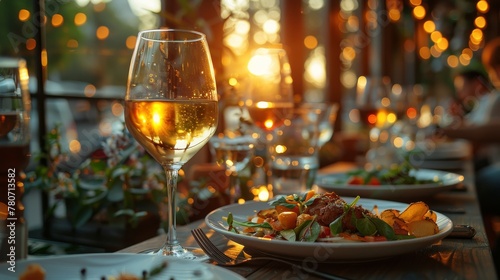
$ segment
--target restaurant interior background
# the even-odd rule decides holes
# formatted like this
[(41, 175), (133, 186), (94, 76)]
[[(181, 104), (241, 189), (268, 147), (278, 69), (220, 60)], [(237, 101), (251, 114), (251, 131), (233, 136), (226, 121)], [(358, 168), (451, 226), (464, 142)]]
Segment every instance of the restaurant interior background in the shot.
[[(369, 81), (380, 80), (380, 85), (388, 88), (391, 96), (406, 102), (413, 98), (429, 104), (432, 116), (442, 114), (453, 95), (452, 74), (458, 69), (474, 66), (478, 63), (484, 43), (500, 34), (499, 23), (500, 2), (491, 0), (341, 0), (337, 1), (319, 0), (147, 0), (50, 0), (22, 1), (0, 1), (0, 55), (26, 58), (29, 67), (32, 104), (31, 122), (32, 132), (32, 161), (28, 171), (47, 163), (35, 156), (47, 150), (47, 135), (57, 124), (60, 128), (62, 150), (70, 155), (64, 168), (76, 168), (98, 147), (104, 138), (123, 128), (123, 99), (130, 60), (138, 31), (162, 27), (195, 29), (207, 34), (216, 72), (221, 103), (225, 106), (231, 105), (245, 89), (246, 64), (252, 51), (261, 46), (280, 45), (288, 52), (292, 73), (295, 102), (325, 102), (340, 103), (340, 108), (332, 140), (321, 149), (321, 164), (325, 165), (341, 160), (355, 160), (359, 151), (349, 144), (356, 140), (363, 127), (356, 100)], [(51, 239), (47, 234), (50, 224), (45, 218), (51, 202), (49, 196), (33, 189), (24, 198), (30, 236)], [(205, 148), (185, 166), (185, 172), (195, 164), (210, 161), (209, 151)], [(74, 245), (84, 245), (91, 250), (106, 248), (103, 244), (73, 240)]]

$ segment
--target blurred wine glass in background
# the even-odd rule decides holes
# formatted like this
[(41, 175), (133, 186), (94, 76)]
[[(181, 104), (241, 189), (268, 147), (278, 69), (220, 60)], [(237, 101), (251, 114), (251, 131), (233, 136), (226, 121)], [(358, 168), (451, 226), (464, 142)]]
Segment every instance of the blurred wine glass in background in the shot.
[(303, 103), (300, 107), (307, 109), (314, 115), (310, 118), (316, 117), (318, 118), (318, 122), (319, 136), (317, 144), (319, 148), (326, 144), (329, 140), (330, 141), (334, 133), (334, 128), (337, 117), (338, 110), (339, 106), (337, 103), (332, 104), (326, 103)]
[(284, 49), (276, 48), (260, 48), (254, 52), (248, 64), (249, 76), (249, 85), (244, 102), (250, 116), (254, 124), (263, 131), (265, 138), (270, 137), (271, 133), (276, 127), (280, 126), (291, 116), (294, 106), (291, 71), (286, 52)]
[[(2, 158), (0, 162), (0, 202), (0, 260), (4, 261), (10, 251), (10, 245), (15, 240), (15, 253), (16, 259), (27, 258), (27, 228), (24, 222), (24, 207), (22, 203), (22, 196), (24, 192), (23, 171), (28, 165), (30, 160), (30, 131), (29, 127), (31, 104), (28, 86), (29, 77), (25, 59), (0, 57), (0, 154)], [(8, 235), (12, 237), (13, 233), (4, 232), (7, 228), (5, 222), (8, 220), (16, 222), (14, 240), (7, 240)]]
[(362, 76), (358, 78), (357, 93), (357, 98), (356, 102), (363, 131), (367, 134), (368, 145), (365, 160), (367, 169), (382, 167), (389, 164), (389, 160), (392, 156), (392, 150), (387, 147), (390, 138), (389, 129), (397, 121), (396, 107), (396, 103), (392, 97), (391, 93), (392, 87), (390, 81), (387, 77), (366, 77)]
[(292, 116), (294, 107), (292, 83), (291, 70), (286, 51), (281, 48), (258, 48), (252, 55), (248, 63), (247, 89), (244, 93), (243, 102), (254, 126), (260, 130), (260, 138), (265, 146), (265, 162), (264, 166), (265, 172), (266, 188), (268, 192), (272, 193), (271, 176), (269, 165), (271, 159), (269, 155), (271, 146), (270, 142), (273, 138), (273, 132), (277, 127), (281, 126)]

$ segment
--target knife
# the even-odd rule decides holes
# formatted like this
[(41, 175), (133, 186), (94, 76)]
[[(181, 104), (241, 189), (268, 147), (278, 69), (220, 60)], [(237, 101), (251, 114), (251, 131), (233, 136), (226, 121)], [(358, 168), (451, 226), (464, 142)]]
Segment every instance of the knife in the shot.
[(472, 239), (475, 236), (476, 232), (475, 228), (469, 225), (455, 225), (452, 231), (446, 238), (468, 239)]

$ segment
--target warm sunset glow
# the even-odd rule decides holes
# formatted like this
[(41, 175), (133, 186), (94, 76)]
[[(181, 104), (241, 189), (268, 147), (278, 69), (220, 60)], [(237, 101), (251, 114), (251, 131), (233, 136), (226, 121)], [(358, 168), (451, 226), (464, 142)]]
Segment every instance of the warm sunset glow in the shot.
[(434, 22), (430, 20), (429, 20), (425, 22), (423, 26), (424, 30), (428, 33), (431, 33), (435, 31), (436, 27)]
[(480, 29), (476, 28), (471, 32), (470, 39), (473, 42), (479, 44), (483, 38), (483, 31)]
[(430, 52), (429, 48), (425, 46), (421, 48), (420, 47), (419, 54), (422, 59), (429, 59), (431, 55)]
[(409, 119), (413, 119), (417, 117), (417, 110), (415, 108), (411, 107), (410, 107), (406, 110), (406, 114)]
[(30, 16), (30, 12), (29, 11), (25, 9), (21, 9), (18, 14), (18, 17), (21, 22), (25, 22), (25, 21), (29, 20)]
[(48, 60), (47, 56), (47, 52), (44, 48), (44, 50), (42, 50), (41, 55), (41, 62), (42, 66), (47, 66)]
[(26, 49), (29, 50), (34, 50), (36, 47), (36, 40), (32, 38), (31, 38), (26, 41)]
[(354, 60), (356, 56), (356, 52), (354, 48), (349, 46), (347, 47), (346, 47), (342, 50), (342, 54), (343, 58), (349, 61), (350, 61)]
[(457, 67), (459, 62), (458, 57), (454, 55), (451, 55), (447, 58), (447, 62), (449, 66), (453, 68)]
[(58, 14), (55, 14), (52, 16), (51, 23), (54, 27), (58, 27), (62, 25), (64, 21), (64, 19), (62, 15)]
[(475, 19), (474, 23), (477, 28), (481, 28), (482, 29), (486, 27), (486, 19), (482, 16), (480, 16)]
[(310, 35), (305, 37), (304, 42), (305, 47), (309, 49), (313, 49), (317, 47), (318, 43), (316, 37)]
[(72, 153), (76, 153), (80, 152), (81, 148), (81, 145), (79, 141), (77, 140), (71, 140), (69, 144), (69, 149)]
[[(258, 76), (272, 78), (280, 75), (280, 62), (278, 56), (271, 53), (271, 50), (265, 49), (258, 49), (248, 63), (247, 68), (253, 75)], [(282, 67), (289, 67), (289, 64), (285, 63)], [(288, 69), (284, 69), (285, 71)]]
[(449, 44), (448, 40), (447, 39), (443, 37), (444, 38), (440, 38), (436, 43), (436, 45), (441, 51), (445, 51), (448, 48)]
[(413, 14), (416, 19), (423, 19), (425, 17), (426, 13), (426, 11), (424, 7), (422, 6), (416, 6), (413, 10)]
[(153, 116), (152, 120), (154, 124), (159, 124), (161, 120), (161, 117), (160, 116), (156, 111), (153, 115)]
[(126, 43), (126, 47), (129, 49), (133, 50), (135, 46), (137, 37), (135, 36), (129, 36), (128, 38), (127, 36)]
[(375, 114), (371, 114), (369, 115), (368, 115), (367, 119), (368, 123), (373, 125), (374, 124), (377, 122), (377, 115)]
[(87, 19), (87, 16), (83, 13), (78, 13), (75, 15), (74, 22), (76, 26), (80, 26), (86, 23)]
[(488, 2), (484, 0), (481, 0), (477, 2), (476, 6), (477, 10), (483, 13), (485, 13), (489, 10), (489, 6)]
[(258, 197), (260, 201), (268, 201), (270, 197), (270, 196), (269, 192), (265, 186), (261, 186), (259, 189)]
[(440, 39), (443, 37), (441, 32), (437, 31), (433, 31), (435, 32), (432, 32), (430, 36), (431, 40), (435, 43)]
[(400, 20), (401, 16), (401, 12), (397, 9), (390, 9), (388, 13), (388, 14), (389, 19), (393, 22), (396, 22)]
[(422, 4), (422, 0), (410, 0), (410, 2), (409, 0), (410, 4), (414, 6), (418, 6)]
[(402, 147), (404, 142), (402, 138), (400, 137), (396, 137), (393, 141), (393, 145), (397, 148), (401, 148)]
[(106, 39), (109, 35), (109, 31), (108, 27), (104, 26), (99, 26), (96, 31), (96, 35), (98, 39), (102, 40)]

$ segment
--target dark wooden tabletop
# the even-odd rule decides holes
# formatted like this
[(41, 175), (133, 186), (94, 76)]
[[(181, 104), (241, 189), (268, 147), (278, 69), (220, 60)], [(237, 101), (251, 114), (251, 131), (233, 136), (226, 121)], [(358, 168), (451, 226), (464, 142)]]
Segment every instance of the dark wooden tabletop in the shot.
[[(320, 271), (335, 275), (347, 279), (497, 279), (495, 268), (474, 188), (471, 167), (466, 164), (461, 172), (465, 177), (465, 189), (447, 191), (424, 200), (432, 209), (442, 213), (451, 219), (455, 225), (469, 225), (475, 228), (477, 233), (472, 239), (452, 238), (446, 238), (428, 247), (415, 252), (378, 261), (357, 263), (333, 263), (303, 264), (311, 266)], [(257, 265), (245, 265), (229, 269), (249, 279), (320, 279), (290, 266), (272, 261)], [(202, 219), (185, 226), (178, 227), (178, 237), (185, 246), (197, 246), (189, 230), (196, 228), (202, 228), (219, 248), (225, 250), (227, 255), (236, 256), (243, 254), (244, 246), (227, 239), (222, 235), (210, 229)], [(165, 236), (158, 236), (124, 249), (119, 252), (131, 252), (135, 253), (154, 248), (159, 248), (165, 240)], [(296, 263), (301, 265), (301, 261)]]

